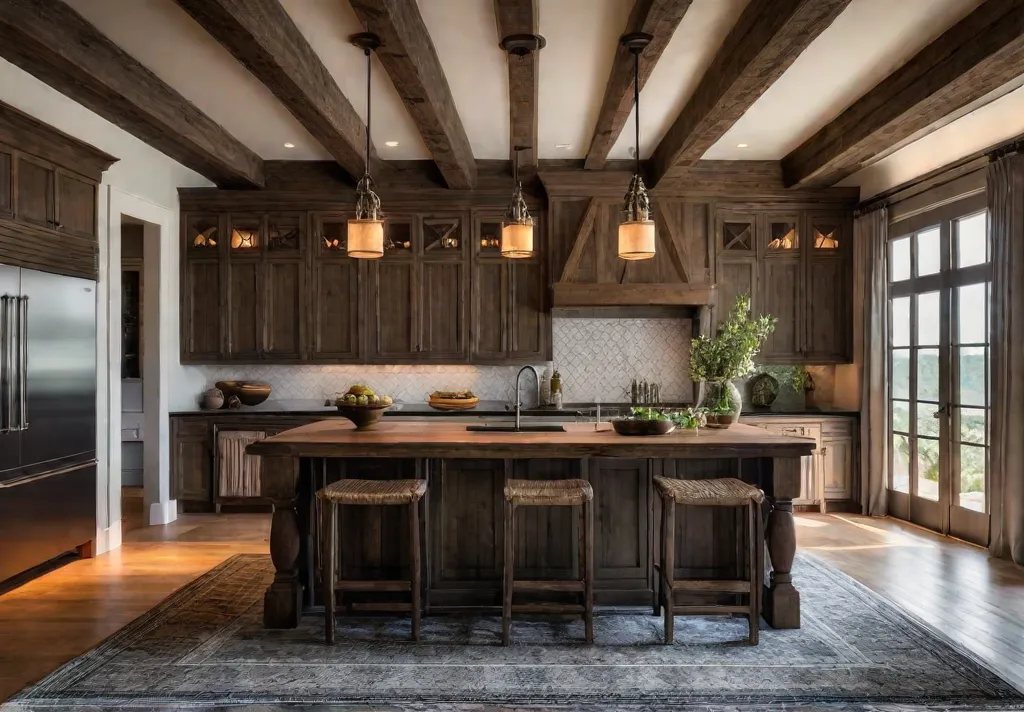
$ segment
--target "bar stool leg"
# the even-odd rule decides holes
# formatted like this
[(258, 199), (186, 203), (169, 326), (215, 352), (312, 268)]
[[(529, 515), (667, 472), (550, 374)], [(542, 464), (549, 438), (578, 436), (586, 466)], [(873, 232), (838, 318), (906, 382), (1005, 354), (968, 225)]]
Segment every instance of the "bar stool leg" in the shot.
[(585, 591), (585, 633), (586, 643), (590, 644), (594, 643), (594, 626), (593, 622), (594, 616), (593, 610), (594, 606), (594, 554), (593, 550), (594, 530), (593, 500), (583, 502), (583, 514), (585, 521), (585, 558), (586, 562), (584, 587)]
[(420, 642), (421, 614), (420, 606), (421, 586), (421, 568), (419, 506), (418, 500), (409, 504), (410, 552), (411, 608), (412, 620), (412, 638), (414, 642)]
[(672, 644), (674, 639), (674, 595), (673, 588), (674, 566), (675, 512), (676, 506), (674, 500), (666, 498), (663, 501), (663, 517), (665, 521), (663, 548), (663, 565), (662, 569), (664, 594), (664, 624), (665, 644)]
[(660, 521), (660, 534), (656, 542), (658, 551), (655, 557), (655, 564), (653, 608), (653, 615), (657, 617), (662, 615), (662, 605), (663, 587), (661, 578), (661, 574), (664, 564), (664, 547), (666, 526), (665, 509), (666, 506), (664, 498), (660, 498), (662, 503)]
[(503, 585), (502, 632), (502, 646), (510, 646), (510, 631), (512, 611), (512, 598), (514, 582), (513, 576), (514, 568), (514, 522), (515, 506), (506, 499), (504, 506), (504, 549), (503, 566), (504, 570)]
[(335, 604), (336, 552), (337, 542), (336, 529), (337, 505), (329, 500), (321, 500), (321, 513), (322, 557), (323, 561), (322, 582), (325, 611), (325, 639), (327, 644), (333, 645), (335, 641)]
[(758, 573), (757, 558), (757, 541), (755, 509), (757, 505), (752, 501), (747, 504), (747, 528), (748, 532), (747, 553), (747, 566), (750, 585), (750, 590), (748, 603), (749, 607), (749, 642), (753, 645), (758, 645), (759, 629), (759, 612), (757, 604), (759, 582), (757, 578)]

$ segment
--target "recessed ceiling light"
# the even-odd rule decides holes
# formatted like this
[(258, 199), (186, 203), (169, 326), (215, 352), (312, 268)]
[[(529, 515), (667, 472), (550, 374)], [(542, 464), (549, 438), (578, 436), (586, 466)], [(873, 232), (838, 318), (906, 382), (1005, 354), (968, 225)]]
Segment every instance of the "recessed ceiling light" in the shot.
[(748, 144), (746, 143), (739, 143), (738, 145), (737, 143), (737, 148), (744, 149), (744, 148), (748, 148)]
[(296, 145), (290, 142), (287, 142), (283, 144), (285, 148), (294, 148), (295, 146)]
[(555, 144), (555, 149), (570, 149), (572, 148), (572, 144), (570, 143), (559, 143)]
[(399, 142), (395, 141), (385, 141), (385, 146), (392, 148), (397, 147), (399, 146)]

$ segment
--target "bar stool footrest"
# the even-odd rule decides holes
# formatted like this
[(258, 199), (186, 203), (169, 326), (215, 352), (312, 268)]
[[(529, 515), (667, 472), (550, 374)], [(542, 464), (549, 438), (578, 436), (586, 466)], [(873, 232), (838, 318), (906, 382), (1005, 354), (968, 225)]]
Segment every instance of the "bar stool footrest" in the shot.
[(581, 604), (538, 603), (537, 603), (530, 604), (512, 604), (512, 613), (558, 614), (570, 614), (578, 615), (586, 613), (586, 607)]
[(411, 582), (407, 580), (340, 580), (335, 582), (335, 591), (340, 592), (346, 592), (369, 591), (375, 592), (388, 591), (411, 591), (412, 587)]
[(672, 607), (673, 615), (681, 616), (692, 615), (725, 615), (740, 614), (749, 615), (752, 609), (748, 606), (710, 605), (703, 606), (699, 605), (676, 605)]
[(585, 582), (577, 580), (515, 580), (513, 584), (513, 590), (517, 592), (531, 591), (536, 592), (573, 592), (582, 593), (585, 589)]
[(357, 612), (404, 612), (408, 613), (413, 611), (412, 603), (404, 602), (354, 602), (344, 606), (349, 610)]

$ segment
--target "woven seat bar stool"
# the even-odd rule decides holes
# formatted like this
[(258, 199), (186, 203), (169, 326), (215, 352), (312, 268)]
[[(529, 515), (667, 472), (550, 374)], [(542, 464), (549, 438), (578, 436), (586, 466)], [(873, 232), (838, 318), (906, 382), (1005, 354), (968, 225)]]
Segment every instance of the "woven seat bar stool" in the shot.
[[(407, 603), (403, 602), (373, 604), (373, 610), (409, 612), (412, 618), (412, 639), (418, 642), (420, 638), (421, 557), (420, 544), (419, 504), (427, 489), (426, 480), (376, 480), (342, 479), (316, 492), (322, 506), (321, 548), (323, 559), (323, 593), (325, 604), (325, 636), (327, 644), (333, 644), (335, 639), (336, 594), (345, 591), (409, 591), (411, 600)], [(337, 525), (339, 505), (374, 506), (407, 506), (410, 538), (410, 567), (409, 580), (336, 580), (337, 548), (338, 544)]]
[[(504, 488), (504, 539), (502, 633), (502, 644), (509, 646), (512, 612), (534, 613), (581, 614), (585, 622), (586, 643), (593, 643), (593, 593), (594, 589), (593, 562), (593, 489), (589, 482), (581, 479), (555, 480), (529, 480), (509, 479)], [(515, 510), (521, 506), (564, 506), (581, 507), (579, 521), (578, 580), (514, 581), (514, 562)], [(575, 592), (581, 595), (581, 604), (513, 604), (513, 592)]]
[[(654, 614), (659, 615), (664, 606), (664, 643), (671, 644), (674, 638), (674, 616), (679, 615), (719, 615), (746, 614), (749, 622), (749, 643), (757, 645), (762, 596), (764, 541), (761, 508), (764, 496), (760, 489), (735, 478), (684, 480), (656, 476), (653, 481), (662, 501), (661, 532), (661, 562), (655, 564), (656, 578)], [(677, 506), (745, 508), (748, 534), (745, 547), (747, 578), (742, 580), (675, 580), (675, 511)], [(676, 605), (674, 593), (681, 591), (693, 593), (718, 593), (743, 595), (747, 601), (745, 605)]]

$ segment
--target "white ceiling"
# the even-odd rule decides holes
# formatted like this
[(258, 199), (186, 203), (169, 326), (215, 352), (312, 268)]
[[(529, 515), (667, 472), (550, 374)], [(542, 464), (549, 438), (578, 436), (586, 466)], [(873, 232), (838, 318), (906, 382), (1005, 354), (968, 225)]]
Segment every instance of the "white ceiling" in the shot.
[[(978, 0), (856, 0), (828, 27), (704, 157), (723, 160), (781, 159), (890, 73), (982, 2)], [(110, 38), (265, 159), (328, 159), (327, 153), (269, 91), (171, 0), (64, 0)], [(634, 0), (539, 0), (539, 31), (548, 41), (540, 56), (538, 152), (541, 158), (582, 158), (587, 152), (620, 34), (624, 28)], [(417, 0), (476, 158), (506, 158), (509, 138), (509, 107), (506, 56), (499, 46), (492, 0)], [(696, 87), (748, 0), (694, 0), (641, 94), (641, 156), (648, 158)], [(950, 154), (969, 144), (988, 145), (1017, 132), (1015, 117), (1024, 100), (1019, 90), (913, 143), (849, 180), (881, 185), (944, 155), (943, 162), (959, 158)], [(348, 36), (363, 29), (346, 0), (280, 0), (290, 16), (313, 47), (359, 114), (365, 116), (365, 67), (363, 54), (348, 43)], [(386, 159), (427, 159), (430, 155), (389, 78), (374, 60), (372, 135), (379, 154)], [(632, 117), (610, 152), (610, 158), (628, 158), (632, 144)]]
[[(773, 160), (782, 158), (828, 123), (861, 96), (980, 4), (983, 0), (853, 0), (844, 12), (808, 46), (781, 77), (765, 91), (740, 120), (705, 154), (705, 158), (723, 160)], [(740, 143), (748, 143), (748, 149), (737, 148)]]

